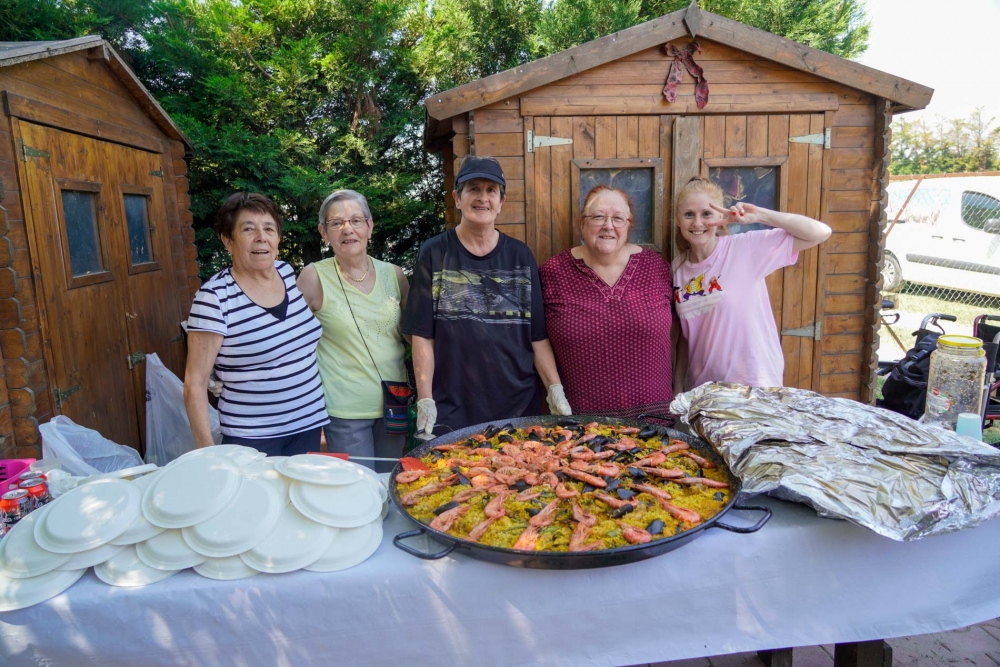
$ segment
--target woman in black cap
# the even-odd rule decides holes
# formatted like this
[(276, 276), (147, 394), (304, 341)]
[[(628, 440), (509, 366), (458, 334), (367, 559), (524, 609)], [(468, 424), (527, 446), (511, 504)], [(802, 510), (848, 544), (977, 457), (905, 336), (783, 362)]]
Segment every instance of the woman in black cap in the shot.
[(401, 331), (413, 336), (413, 364), (416, 377), (418, 401), (417, 431), (431, 436), (436, 424), (445, 432), (478, 423), (533, 414), (538, 412), (535, 373), (536, 369), (547, 389), (549, 409), (556, 414), (570, 414), (546, 332), (543, 304), (536, 263), (527, 245), (498, 231), (494, 225), (505, 200), (505, 179), (499, 162), (492, 157), (469, 156), (464, 159), (455, 180), (454, 198), (462, 219), (458, 225), (424, 243), (420, 249)]

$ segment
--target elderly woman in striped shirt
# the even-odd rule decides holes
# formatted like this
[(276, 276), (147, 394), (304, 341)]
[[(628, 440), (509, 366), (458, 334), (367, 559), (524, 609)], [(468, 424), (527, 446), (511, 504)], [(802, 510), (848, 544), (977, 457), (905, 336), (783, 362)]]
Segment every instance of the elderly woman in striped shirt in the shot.
[(188, 355), (184, 388), (185, 403), (197, 447), (212, 446), (207, 393), (209, 377), (214, 368), (223, 385), (219, 406), (223, 443), (251, 446), (267, 454), (289, 456), (319, 449), (321, 428), (329, 422), (316, 357), (321, 328), (298, 289), (292, 267), (276, 258), (281, 232), (281, 216), (275, 204), (261, 194), (237, 193), (228, 198), (217, 213), (216, 229), (232, 259), (232, 266), (209, 278), (196, 293), (188, 323)]

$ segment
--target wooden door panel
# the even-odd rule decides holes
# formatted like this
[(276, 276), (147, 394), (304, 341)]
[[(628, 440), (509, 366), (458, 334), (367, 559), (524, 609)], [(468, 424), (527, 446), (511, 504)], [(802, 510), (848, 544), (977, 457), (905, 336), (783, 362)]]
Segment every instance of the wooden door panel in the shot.
[[(23, 143), (48, 153), (49, 157), (32, 157), (25, 165), (28, 195), (31, 203), (29, 227), (32, 261), (41, 286), (39, 302), (42, 310), (43, 332), (51, 387), (56, 398), (56, 411), (120, 444), (139, 447), (135, 392), (125, 361), (129, 344), (122, 317), (124, 310), (120, 292), (121, 273), (113, 261), (115, 230), (109, 213), (111, 192), (104, 164), (102, 142), (61, 131), (18, 121)], [(63, 191), (93, 193), (93, 223), (98, 251), (97, 262), (88, 261), (74, 265), (74, 252), (81, 252), (77, 233), (90, 225), (81, 223), (80, 210), (63, 210)], [(67, 212), (71, 217), (72, 235), (67, 226)]]

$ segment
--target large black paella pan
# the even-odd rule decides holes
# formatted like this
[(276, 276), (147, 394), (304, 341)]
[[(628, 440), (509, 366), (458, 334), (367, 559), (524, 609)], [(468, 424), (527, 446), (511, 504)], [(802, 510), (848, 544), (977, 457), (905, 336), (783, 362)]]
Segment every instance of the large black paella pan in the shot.
[[(692, 452), (712, 462), (724, 475), (729, 488), (728, 501), (715, 515), (682, 532), (641, 544), (630, 544), (616, 548), (578, 552), (556, 551), (527, 551), (492, 546), (457, 537), (423, 524), (408, 513), (402, 502), (397, 476), (405, 470), (398, 464), (391, 474), (390, 495), (397, 509), (420, 528), (396, 535), (393, 541), (398, 548), (422, 559), (440, 559), (454, 552), (465, 552), (475, 558), (511, 566), (547, 569), (579, 569), (618, 565), (653, 557), (678, 548), (712, 528), (719, 528), (738, 533), (746, 533), (758, 531), (770, 517), (770, 509), (759, 506), (742, 506), (738, 504), (741, 487), (740, 481), (710, 446), (699, 438), (671, 429), (641, 421), (584, 415), (569, 418), (583, 424), (594, 420), (603, 425), (656, 431), (656, 436), (684, 441), (690, 446)], [(555, 416), (541, 416), (504, 420), (476, 425), (455, 431), (425, 443), (407, 455), (418, 459), (431, 454), (435, 447), (466, 442), (472, 436), (506, 425), (524, 429), (535, 424), (548, 428), (564, 423), (567, 418)], [(765, 515), (754, 525), (747, 527), (732, 526), (721, 521), (723, 514), (734, 509), (762, 511)], [(434, 553), (426, 553), (404, 542), (408, 539), (427, 534), (446, 547)]]

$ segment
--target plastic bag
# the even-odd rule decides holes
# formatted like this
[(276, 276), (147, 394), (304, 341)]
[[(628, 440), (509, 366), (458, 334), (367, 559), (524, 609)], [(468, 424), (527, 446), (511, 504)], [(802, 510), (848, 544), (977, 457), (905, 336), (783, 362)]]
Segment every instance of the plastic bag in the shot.
[[(163, 364), (156, 353), (146, 356), (146, 449), (145, 462), (163, 466), (185, 453), (195, 449), (195, 442), (185, 406), (182, 381)], [(214, 444), (220, 444), (222, 440), (221, 427), (217, 411), (209, 405), (209, 417)]]
[(78, 425), (64, 415), (58, 415), (46, 423), (40, 425), (39, 429), (42, 439), (42, 451), (45, 458), (59, 458), (63, 469), (72, 475), (82, 477), (114, 471), (133, 466), (142, 465), (143, 461), (136, 450), (126, 446), (119, 445), (105, 438), (97, 431)]

